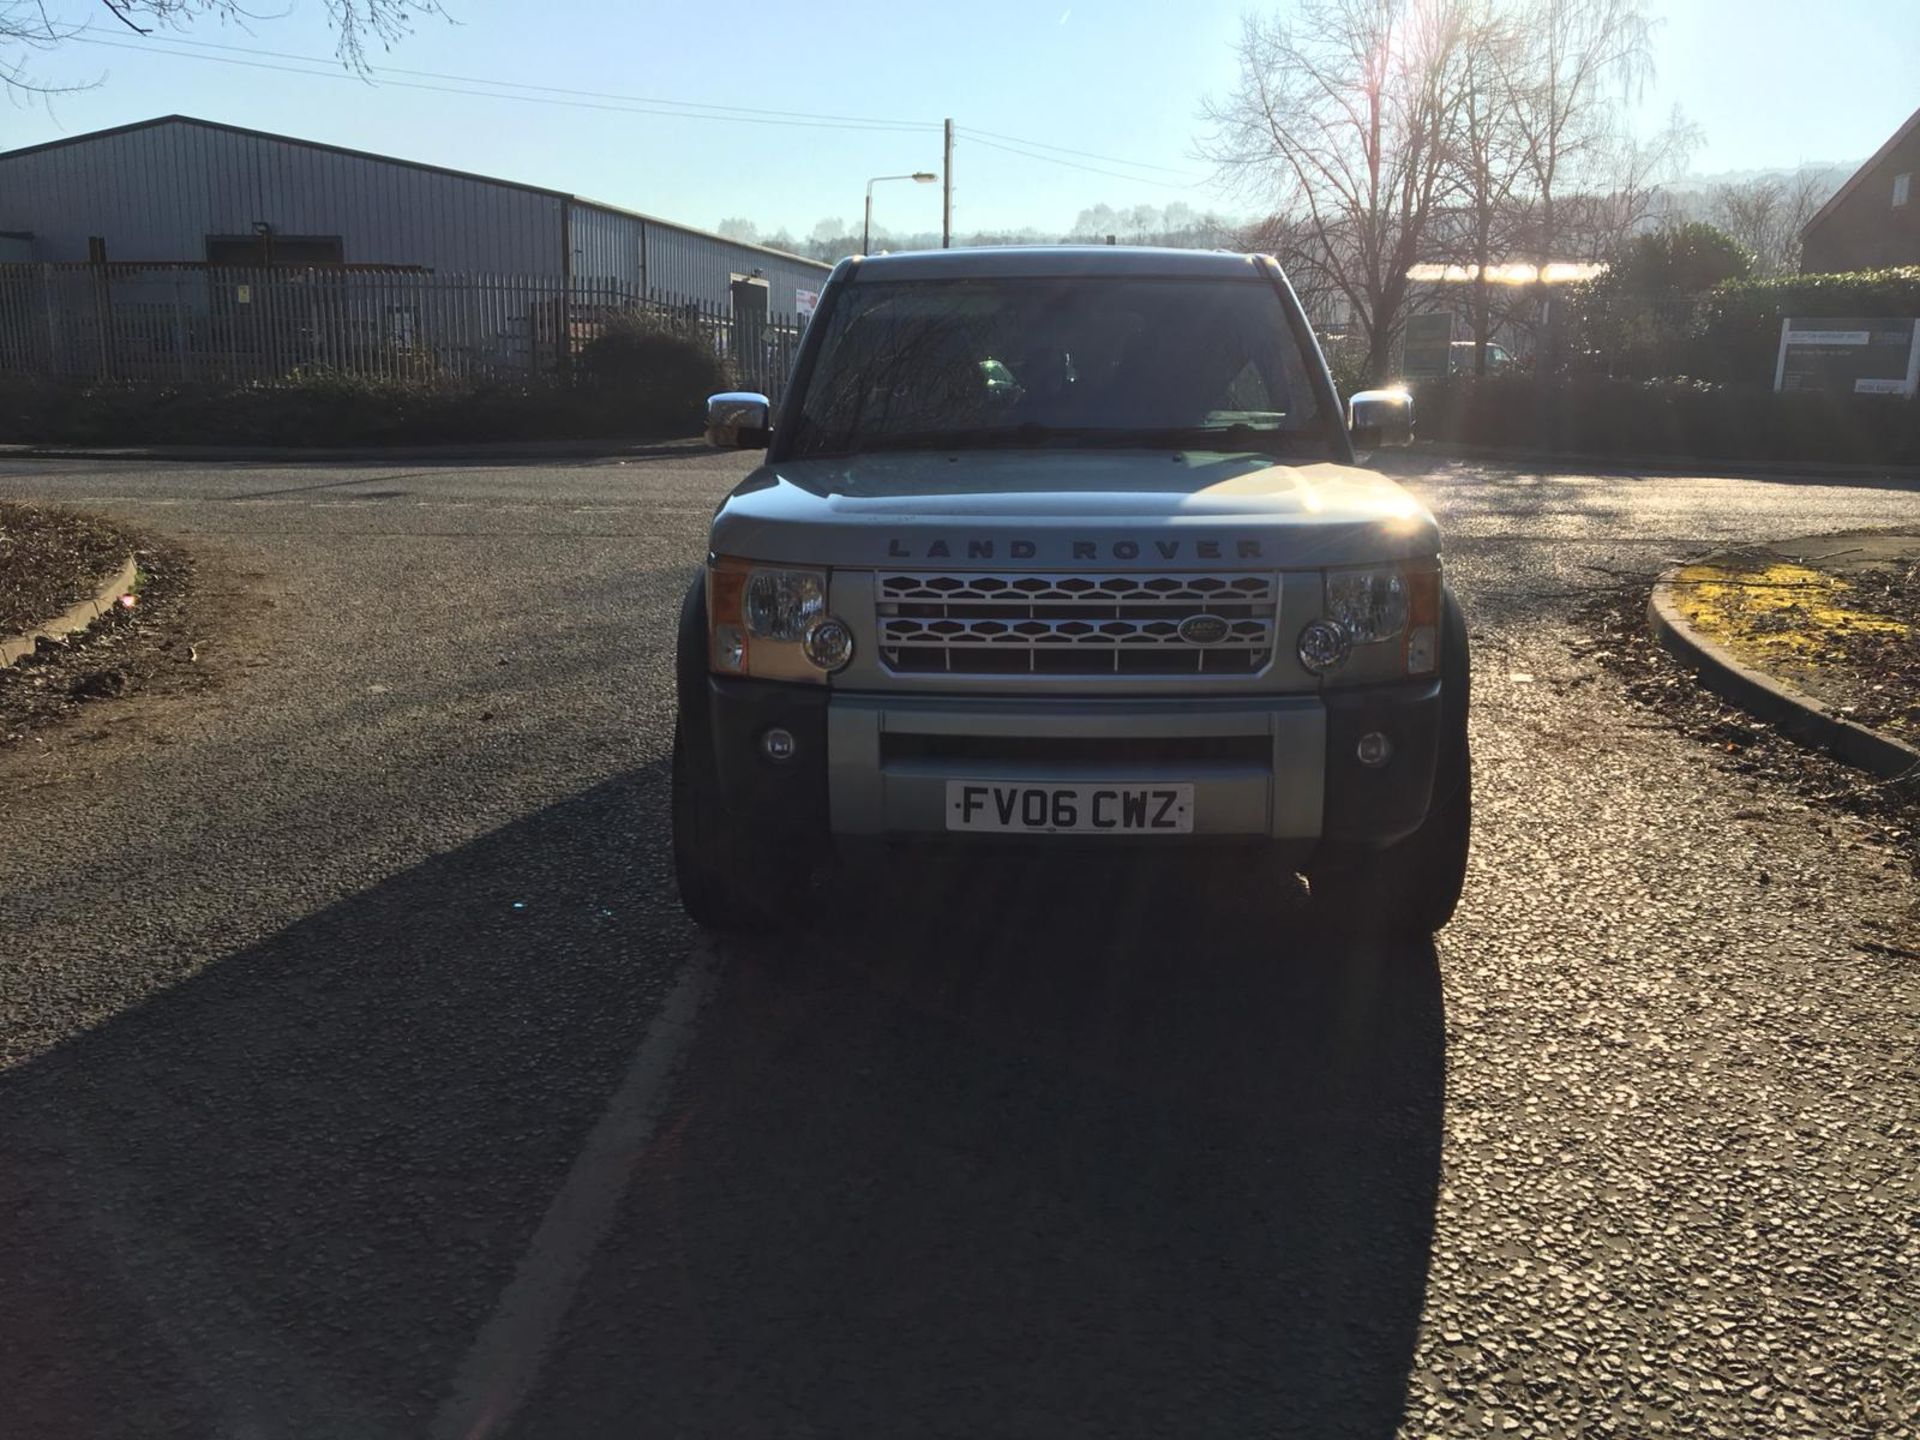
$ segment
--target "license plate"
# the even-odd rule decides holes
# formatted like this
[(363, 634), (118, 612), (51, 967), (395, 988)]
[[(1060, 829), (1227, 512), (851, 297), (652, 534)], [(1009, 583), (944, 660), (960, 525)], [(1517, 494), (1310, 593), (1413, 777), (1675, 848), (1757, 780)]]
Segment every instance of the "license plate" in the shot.
[(1091, 783), (1039, 784), (952, 780), (946, 783), (946, 828), (950, 831), (1109, 835), (1189, 834), (1193, 830), (1194, 786), (1190, 784), (1135, 785)]

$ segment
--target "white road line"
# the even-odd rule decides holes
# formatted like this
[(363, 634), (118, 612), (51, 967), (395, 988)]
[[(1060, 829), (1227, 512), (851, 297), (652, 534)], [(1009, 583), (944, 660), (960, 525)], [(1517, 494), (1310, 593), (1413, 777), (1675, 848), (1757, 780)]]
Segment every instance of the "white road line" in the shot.
[(502, 1433), (530, 1392), (590, 1261), (611, 1226), (635, 1164), (660, 1121), (674, 1071), (690, 1045), (700, 1009), (710, 993), (718, 966), (704, 940), (660, 1009), (603, 1114), (593, 1128), (490, 1317), (466, 1355), (428, 1431), (433, 1440), (477, 1440)]

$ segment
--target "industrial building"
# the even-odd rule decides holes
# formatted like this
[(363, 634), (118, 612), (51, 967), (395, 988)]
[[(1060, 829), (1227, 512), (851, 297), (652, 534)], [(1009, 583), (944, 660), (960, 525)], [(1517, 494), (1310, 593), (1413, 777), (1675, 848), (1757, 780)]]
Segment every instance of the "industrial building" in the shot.
[(415, 268), (441, 274), (538, 276), (664, 292), (712, 303), (727, 302), (731, 281), (748, 275), (766, 279), (770, 317), (797, 319), (830, 270), (827, 265), (545, 188), (176, 115), (0, 153), (0, 262), (201, 262), (248, 266), (346, 264)]
[(825, 264), (549, 189), (176, 115), (0, 153), (0, 370), (138, 379), (278, 374), (297, 366), (464, 375), (534, 374), (554, 369), (617, 310), (649, 306), (697, 317), (750, 373), (792, 340), (831, 268)]

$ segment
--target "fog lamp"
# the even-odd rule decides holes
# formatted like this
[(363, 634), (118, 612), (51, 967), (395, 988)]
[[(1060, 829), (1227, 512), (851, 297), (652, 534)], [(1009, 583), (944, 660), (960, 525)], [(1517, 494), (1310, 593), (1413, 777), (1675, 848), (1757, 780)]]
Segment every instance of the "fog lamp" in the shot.
[(1356, 747), (1356, 757), (1361, 764), (1370, 768), (1378, 768), (1387, 764), (1393, 755), (1392, 741), (1384, 733), (1375, 731), (1364, 734), (1359, 738)]
[(1312, 621), (1301, 630), (1298, 640), (1298, 656), (1303, 666), (1311, 673), (1322, 674), (1339, 668), (1347, 660), (1352, 644), (1345, 629), (1329, 621), (1321, 619)]
[(777, 763), (784, 762), (791, 759), (797, 751), (797, 742), (791, 732), (783, 728), (775, 727), (767, 730), (761, 735), (761, 749), (766, 758)]

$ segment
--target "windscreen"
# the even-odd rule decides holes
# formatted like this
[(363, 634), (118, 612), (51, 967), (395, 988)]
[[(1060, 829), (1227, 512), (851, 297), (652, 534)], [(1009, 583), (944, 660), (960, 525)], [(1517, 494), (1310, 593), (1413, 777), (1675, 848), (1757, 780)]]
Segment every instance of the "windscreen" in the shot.
[(1279, 292), (1264, 280), (1081, 277), (853, 283), (836, 299), (788, 451), (795, 458), (917, 448), (978, 448), (992, 446), (1154, 446), (1326, 454), (1330, 437)]

